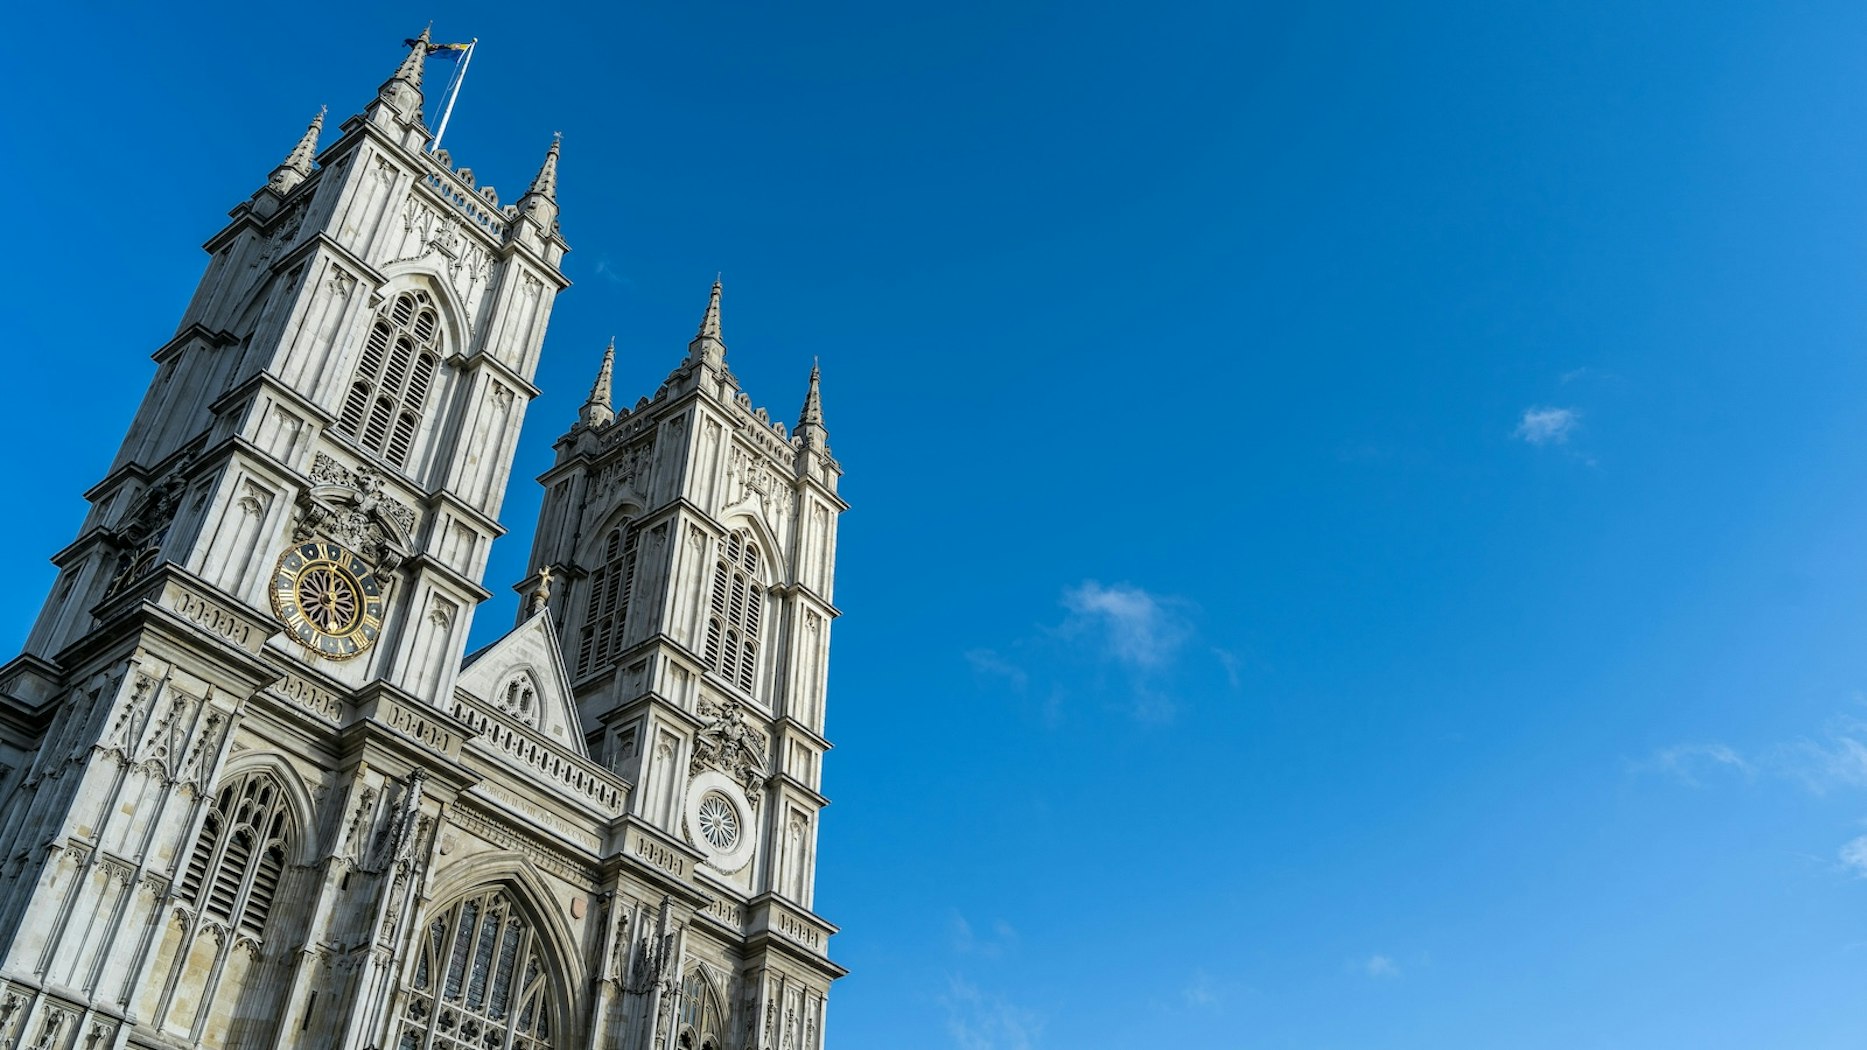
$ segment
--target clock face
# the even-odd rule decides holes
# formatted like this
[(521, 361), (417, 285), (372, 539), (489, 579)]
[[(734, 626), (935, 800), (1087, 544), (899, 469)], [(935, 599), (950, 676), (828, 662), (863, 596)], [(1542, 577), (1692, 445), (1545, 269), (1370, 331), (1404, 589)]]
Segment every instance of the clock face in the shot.
[(367, 564), (346, 548), (330, 542), (309, 542), (286, 551), (279, 560), (270, 588), (274, 612), (285, 622), (288, 632), (307, 648), (324, 657), (341, 660), (357, 656), (376, 642), (382, 625), (383, 607), (381, 588)]

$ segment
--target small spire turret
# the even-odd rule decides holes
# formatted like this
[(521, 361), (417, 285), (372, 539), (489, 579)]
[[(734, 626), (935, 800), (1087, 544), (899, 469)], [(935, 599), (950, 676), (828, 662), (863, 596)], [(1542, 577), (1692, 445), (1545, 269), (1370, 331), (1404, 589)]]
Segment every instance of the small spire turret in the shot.
[(527, 194), (540, 196), (555, 203), (557, 188), (557, 169), (561, 146), (561, 133), (554, 134), (553, 141), (540, 168), (529, 189)]
[(587, 426), (603, 426), (614, 419), (612, 403), (612, 379), (615, 349), (615, 342), (613, 336), (604, 354), (599, 371), (588, 398), (579, 413), (580, 422)]
[(717, 274), (711, 290), (709, 303), (695, 338), (690, 344), (690, 357), (696, 354), (706, 363), (715, 367), (723, 366), (726, 347), (721, 336), (720, 307), (723, 283)]
[(410, 52), (399, 66), (391, 82), (403, 82), (419, 91), (422, 85), (426, 57), (429, 52), (432, 41), (431, 26), (423, 29), (417, 38), (405, 40), (405, 45), (410, 47)]
[(318, 143), (326, 113), (326, 107), (321, 107), (319, 112), (312, 120), (298, 142), (279, 167), (275, 168), (268, 179), (267, 188), (282, 197), (300, 184), (312, 174)]
[(822, 409), (820, 387), (820, 365), (814, 360), (810, 373), (806, 396), (794, 433), (801, 438), (806, 449), (827, 452), (827, 434)]
[(538, 225), (542, 234), (548, 237), (553, 233), (558, 213), (557, 197), (558, 165), (561, 146), (561, 134), (555, 135), (539, 171), (518, 204), (518, 211), (534, 220)]
[(366, 111), (366, 115), (380, 124), (390, 123), (382, 118), (385, 112), (394, 121), (421, 129), (421, 136), (411, 145), (418, 147), (426, 138), (426, 128), (421, 128), (423, 95), (422, 87), (425, 59), (430, 51), (431, 35), (429, 28), (424, 28), (418, 37), (405, 41), (410, 50), (391, 77), (381, 85), (376, 102)]

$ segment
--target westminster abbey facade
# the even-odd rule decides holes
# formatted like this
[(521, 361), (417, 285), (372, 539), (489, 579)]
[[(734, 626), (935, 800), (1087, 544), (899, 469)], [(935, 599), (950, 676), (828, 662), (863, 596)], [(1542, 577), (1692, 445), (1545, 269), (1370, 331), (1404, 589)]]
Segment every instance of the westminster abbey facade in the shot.
[(324, 135), (323, 116), (207, 246), (211, 260), (109, 472), (85, 494), (91, 505), (21, 655), (0, 669), (0, 1050), (233, 1047), (334, 1050), (822, 1050), (833, 929), (813, 908), (833, 562), (840, 502), (813, 368), (795, 428), (756, 410), (726, 364), (717, 282), (696, 335), (659, 389), (628, 406), (612, 403), (610, 348), (578, 418), (556, 444), (516, 626), (479, 652), (464, 651), (488, 556), (555, 296), (564, 290), (555, 142), (529, 188), (509, 205), (430, 143), (423, 115), (425, 32), (364, 111)]

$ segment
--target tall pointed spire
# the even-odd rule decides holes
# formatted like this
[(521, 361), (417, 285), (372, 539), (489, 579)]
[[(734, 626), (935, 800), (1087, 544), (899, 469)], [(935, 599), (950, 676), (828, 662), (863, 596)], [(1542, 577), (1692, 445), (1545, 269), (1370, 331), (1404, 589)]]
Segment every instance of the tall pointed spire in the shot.
[(709, 303), (695, 338), (690, 344), (690, 356), (697, 352), (705, 363), (715, 367), (723, 365), (725, 349), (721, 333), (720, 308), (722, 289), (722, 280), (717, 275), (711, 290)]
[[(431, 41), (430, 29), (424, 28), (418, 37), (406, 41), (410, 49), (391, 78), (383, 83), (379, 90), (378, 100), (365, 113), (380, 124), (389, 125), (380, 116), (385, 108), (397, 122), (417, 126), (421, 124), (423, 95), (422, 88), (424, 65)], [(424, 128), (422, 139), (426, 137)]]
[(268, 188), (279, 195), (284, 196), (311, 175), (326, 111), (326, 107), (321, 107), (319, 112), (312, 120), (298, 142), (279, 167), (275, 168), (268, 179)]
[(827, 450), (827, 431), (824, 424), (820, 388), (820, 367), (814, 359), (810, 374), (806, 396), (794, 433), (801, 437), (806, 448), (821, 451)]
[(612, 379), (615, 350), (615, 342), (613, 336), (604, 354), (598, 374), (590, 393), (579, 414), (580, 421), (587, 426), (599, 426), (609, 423), (614, 417), (612, 402)]

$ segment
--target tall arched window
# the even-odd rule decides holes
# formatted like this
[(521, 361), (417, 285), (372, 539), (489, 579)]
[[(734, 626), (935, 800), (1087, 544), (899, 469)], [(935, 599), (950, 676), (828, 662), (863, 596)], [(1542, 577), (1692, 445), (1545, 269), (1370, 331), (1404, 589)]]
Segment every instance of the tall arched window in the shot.
[(504, 889), (490, 889), (462, 901), (421, 930), (405, 988), (396, 1050), (548, 1050), (552, 1045), (551, 1003), (554, 994), (540, 939)]
[(577, 671), (580, 676), (608, 665), (620, 654), (637, 562), (638, 531), (625, 525), (611, 530), (605, 541), (603, 564), (592, 574), (579, 641)]
[(728, 681), (749, 692), (753, 687), (762, 614), (763, 590), (759, 574), (759, 551), (748, 532), (740, 529), (722, 541), (713, 579), (705, 641), (705, 657), (708, 664)]
[(208, 813), (184, 873), (180, 896), (195, 903), (200, 919), (221, 922), (228, 928), (260, 941), (284, 873), (291, 819), (281, 784), (268, 772), (256, 771), (232, 780), (221, 790)]
[(423, 407), (440, 360), (438, 311), (426, 291), (402, 292), (381, 312), (371, 326), (353, 382), (342, 405), (337, 427), (397, 467), (406, 467)]
[(718, 996), (705, 976), (697, 968), (688, 972), (683, 982), (678, 1019), (679, 1033), (677, 1045), (682, 1050), (720, 1050), (726, 1029), (724, 1013)]

